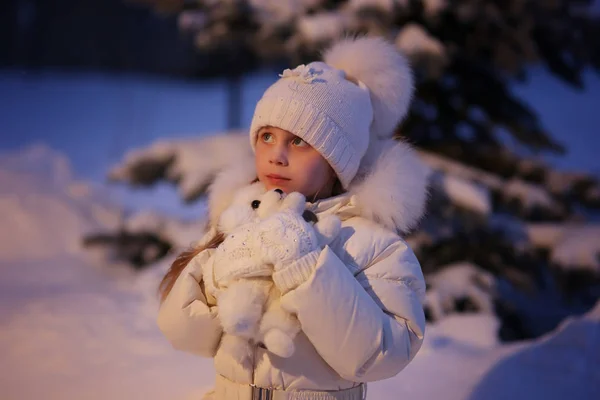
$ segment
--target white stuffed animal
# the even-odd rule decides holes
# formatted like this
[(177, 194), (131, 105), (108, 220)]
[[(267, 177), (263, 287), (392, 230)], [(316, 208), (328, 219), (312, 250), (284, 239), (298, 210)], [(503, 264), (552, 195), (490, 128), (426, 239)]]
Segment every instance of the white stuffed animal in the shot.
[(226, 241), (216, 249), (214, 263), (207, 263), (203, 273), (213, 275), (204, 282), (219, 282), (219, 288), (207, 286), (206, 290), (217, 299), (218, 315), (225, 332), (221, 344), (240, 364), (252, 358), (252, 345), (263, 344), (271, 352), (281, 357), (290, 357), (295, 350), (293, 341), (301, 326), (296, 317), (284, 311), (280, 305), (280, 293), (272, 282), (273, 266), (264, 262), (265, 254), (278, 251), (256, 241), (260, 241), (258, 232), (266, 227), (261, 225), (269, 216), (282, 211), (296, 213), (315, 228), (307, 231), (321, 248), (330, 243), (340, 230), (341, 223), (338, 217), (330, 216), (318, 220), (315, 214), (306, 210), (306, 198), (300, 193), (284, 194), (280, 189), (264, 192), (262, 184), (258, 183), (240, 190), (234, 198), (231, 206), (223, 212), (219, 220), (218, 228), (226, 237)]

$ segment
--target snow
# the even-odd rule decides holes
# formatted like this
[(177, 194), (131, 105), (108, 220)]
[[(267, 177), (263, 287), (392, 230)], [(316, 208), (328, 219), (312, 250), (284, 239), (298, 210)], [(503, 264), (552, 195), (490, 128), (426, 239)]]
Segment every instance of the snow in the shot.
[(444, 10), (447, 6), (447, 0), (423, 0), (425, 11), (428, 16), (433, 17), (435, 16)]
[(517, 178), (509, 179), (504, 186), (504, 192), (508, 197), (521, 199), (522, 204), (527, 210), (535, 207), (540, 207), (558, 211), (561, 207), (552, 198), (546, 189), (538, 185), (526, 182)]
[(158, 214), (157, 211), (145, 209), (135, 213), (128, 218), (124, 223), (124, 227), (127, 231), (132, 233), (137, 232), (159, 232), (163, 230), (166, 222), (165, 218)]
[[(388, 380), (369, 385), (369, 399), (387, 399), (408, 398), (416, 400), (435, 399), (464, 400), (512, 399), (521, 400), (542, 399), (561, 400), (566, 398), (595, 399), (600, 393), (600, 302), (595, 309), (584, 316), (565, 321), (557, 331), (539, 340), (523, 342), (507, 345), (498, 345), (488, 336), (492, 328), (485, 323), (493, 316), (458, 316), (444, 324), (428, 326), (422, 352), (397, 376)], [(474, 334), (480, 326), (487, 326), (478, 339), (469, 338), (469, 332)]]
[[(419, 153), (423, 161), (436, 170), (443, 171), (461, 182), (454, 185), (460, 190), (452, 190), (453, 193), (457, 193), (456, 200), (460, 199), (460, 191), (464, 189), (471, 191), (474, 197), (472, 208), (477, 202), (481, 208), (485, 202), (485, 194), (474, 187), (467, 189), (467, 184), (460, 184), (464, 181), (473, 181), (484, 185), (510, 199), (519, 199), (523, 207), (529, 210), (535, 207), (540, 207), (554, 211), (560, 211), (560, 205), (554, 200), (552, 196), (544, 187), (515, 178), (505, 180), (499, 177), (476, 168), (461, 164), (448, 158), (424, 151), (420, 151)], [(561, 179), (567, 179), (564, 174)], [(451, 187), (453, 184), (445, 185)], [(462, 198), (460, 201), (465, 202)]]
[(527, 228), (528, 236), (534, 246), (546, 248), (551, 248), (558, 244), (564, 233), (565, 226), (551, 223), (538, 223), (536, 224), (530, 224)]
[(454, 302), (459, 299), (468, 298), (474, 303), (480, 312), (491, 314), (493, 313), (493, 299), (492, 299), (495, 281), (493, 276), (476, 265), (469, 262), (460, 262), (440, 267), (440, 271), (427, 276), (427, 282), (431, 287), (426, 293), (425, 305), (430, 311), (435, 321), (442, 320), (444, 316), (454, 310)]
[[(2, 398), (8, 400), (43, 399), (160, 399), (183, 398), (195, 388), (210, 387), (213, 373), (211, 360), (200, 360), (174, 351), (158, 332), (154, 321), (158, 304), (155, 294), (160, 275), (166, 270), (168, 261), (138, 275), (116, 266), (99, 265), (95, 259), (72, 244), (81, 242), (82, 232), (112, 226), (115, 222), (111, 207), (103, 215), (95, 211), (98, 201), (85, 195), (74, 196), (67, 190), (74, 185), (84, 185), (74, 179), (65, 157), (45, 147), (38, 146), (0, 158), (1, 193), (3, 217), (0, 253), (0, 359)], [(7, 208), (6, 199), (9, 193), (15, 200), (11, 208)], [(166, 371), (171, 374), (168, 385), (163, 384)], [(104, 197), (98, 187), (94, 196)]]
[(280, 25), (288, 23), (306, 12), (306, 10), (319, 6), (324, 0), (249, 0), (248, 3), (258, 17), (259, 21), (264, 25)]
[(121, 216), (120, 209), (96, 193), (92, 185), (73, 180), (68, 160), (63, 156), (42, 145), (36, 145), (16, 153), (0, 155), (0, 208), (2, 212), (2, 228), (0, 232), (0, 252), (5, 260), (46, 259), (63, 254), (73, 254), (81, 250), (81, 239), (84, 234), (103, 229), (115, 229)]
[(444, 59), (445, 57), (445, 48), (441, 42), (427, 33), (419, 24), (411, 23), (402, 28), (395, 41), (396, 45), (401, 51), (409, 56), (415, 56), (423, 53), (432, 55)]
[(198, 219), (191, 221), (181, 221), (169, 216), (160, 214), (153, 210), (148, 209), (144, 209), (133, 214), (123, 221), (123, 228), (129, 233), (134, 233), (151, 232), (160, 236), (166, 241), (173, 244), (181, 250), (196, 244), (207, 228), (206, 223), (206, 208), (205, 213), (198, 215)]
[(424, 354), (434, 352), (445, 344), (450, 341), (466, 346), (483, 349), (498, 348), (501, 344), (498, 338), (498, 331), (500, 327), (500, 322), (494, 314), (490, 313), (466, 313), (464, 314), (451, 314), (440, 320), (428, 325), (427, 336), (422, 350)]
[(600, 302), (582, 318), (572, 318), (563, 322), (556, 331), (498, 361), (474, 389), (470, 397), (474, 400), (519, 399), (597, 399), (600, 395)]
[(179, 28), (183, 31), (197, 31), (202, 29), (206, 26), (208, 18), (204, 12), (187, 10), (180, 13), (178, 17), (178, 24)]
[(419, 151), (420, 158), (431, 167), (437, 170), (443, 171), (451, 175), (462, 178), (466, 180), (470, 180), (481, 183), (495, 190), (499, 190), (503, 187), (504, 181), (499, 177), (488, 172), (467, 166), (449, 158), (425, 151)]
[(185, 199), (192, 199), (199, 193), (203, 192), (216, 172), (234, 161), (252, 156), (246, 135), (239, 132), (230, 132), (216, 135), (210, 135), (202, 139), (192, 139), (164, 141), (158, 141), (146, 148), (136, 149), (126, 154), (123, 164), (113, 167), (109, 174), (112, 179), (125, 182), (134, 180), (134, 172), (138, 165), (150, 163), (166, 167), (166, 177), (169, 181), (177, 183), (181, 197)]
[(450, 175), (445, 175), (443, 178), (443, 189), (446, 194), (453, 203), (460, 207), (472, 210), (483, 215), (487, 215), (491, 212), (492, 208), (490, 197), (488, 189), (456, 176)]
[(356, 11), (360, 11), (362, 9), (368, 8), (372, 8), (380, 10), (386, 13), (390, 13), (394, 11), (395, 3), (399, 2), (395, 0), (350, 0), (348, 4), (351, 9)]
[(550, 256), (551, 261), (558, 265), (561, 269), (582, 269), (597, 273), (600, 273), (600, 226), (594, 225), (562, 225), (546, 223), (539, 223), (527, 225), (527, 232), (530, 239), (534, 246), (551, 249)]
[(261, 24), (282, 24), (290, 22), (295, 16), (303, 12), (302, 3), (296, 0), (249, 0), (248, 2), (250, 6), (257, 15)]
[(578, 172), (559, 171), (555, 170), (549, 170), (545, 180), (549, 189), (553, 193), (567, 193), (575, 187), (579, 183), (586, 182), (589, 178), (586, 174)]
[(299, 36), (306, 42), (311, 43), (329, 42), (335, 38), (340, 37), (349, 24), (349, 19), (347, 15), (337, 12), (322, 12), (312, 15), (304, 15), (300, 17), (297, 23), (297, 28)]

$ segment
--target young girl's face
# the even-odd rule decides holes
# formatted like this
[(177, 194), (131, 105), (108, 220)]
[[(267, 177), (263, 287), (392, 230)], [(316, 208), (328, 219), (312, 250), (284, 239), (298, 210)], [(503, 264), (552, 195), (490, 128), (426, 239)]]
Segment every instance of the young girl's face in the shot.
[(310, 200), (316, 197), (321, 198), (330, 196), (335, 182), (335, 174), (326, 160), (312, 147), (297, 136), (283, 129), (272, 127), (263, 127), (258, 131), (255, 153), (255, 161), (258, 178), (266, 187), (268, 191), (280, 187), (285, 193), (300, 192)]

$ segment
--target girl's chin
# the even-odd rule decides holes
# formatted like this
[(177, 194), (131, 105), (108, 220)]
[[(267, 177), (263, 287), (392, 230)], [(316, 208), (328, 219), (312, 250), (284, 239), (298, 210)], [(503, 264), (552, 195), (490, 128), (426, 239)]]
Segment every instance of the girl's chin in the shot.
[(291, 185), (289, 180), (277, 179), (273, 179), (267, 178), (263, 183), (265, 186), (267, 190), (281, 189), (282, 190), (287, 193), (293, 192), (294, 190), (293, 185)]

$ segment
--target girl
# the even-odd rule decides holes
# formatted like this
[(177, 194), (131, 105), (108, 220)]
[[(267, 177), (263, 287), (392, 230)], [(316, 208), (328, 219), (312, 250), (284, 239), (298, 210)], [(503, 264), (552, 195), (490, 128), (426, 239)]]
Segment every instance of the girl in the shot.
[[(394, 129), (407, 112), (413, 90), (411, 72), (404, 58), (386, 40), (373, 38), (342, 40), (325, 52), (324, 60), (284, 71), (280, 79), (267, 90), (257, 105), (250, 129), (250, 142), (255, 154), (253, 166), (243, 162), (217, 175), (209, 194), (211, 228), (204, 245), (179, 256), (161, 283), (162, 302), (158, 318), (159, 327), (175, 348), (215, 359), (216, 388), (204, 398), (221, 400), (282, 399), (334, 399), (357, 400), (365, 398), (365, 383), (395, 376), (413, 359), (423, 342), (425, 321), (422, 305), (425, 285), (419, 263), (399, 233), (408, 231), (418, 222), (424, 210), (428, 172), (407, 144), (391, 139)], [(214, 250), (224, 239), (215, 229), (219, 215), (228, 206), (234, 192), (254, 181), (263, 191), (278, 188), (287, 193), (300, 192), (308, 198), (307, 207), (318, 215), (335, 214), (342, 220), (342, 230), (330, 245), (292, 261), (274, 262), (273, 282), (281, 294), (281, 306), (298, 317), (302, 330), (294, 340), (296, 350), (290, 359), (278, 357), (257, 344), (251, 365), (239, 365), (219, 347), (222, 333), (217, 302), (204, 291), (201, 266), (212, 261)]]

